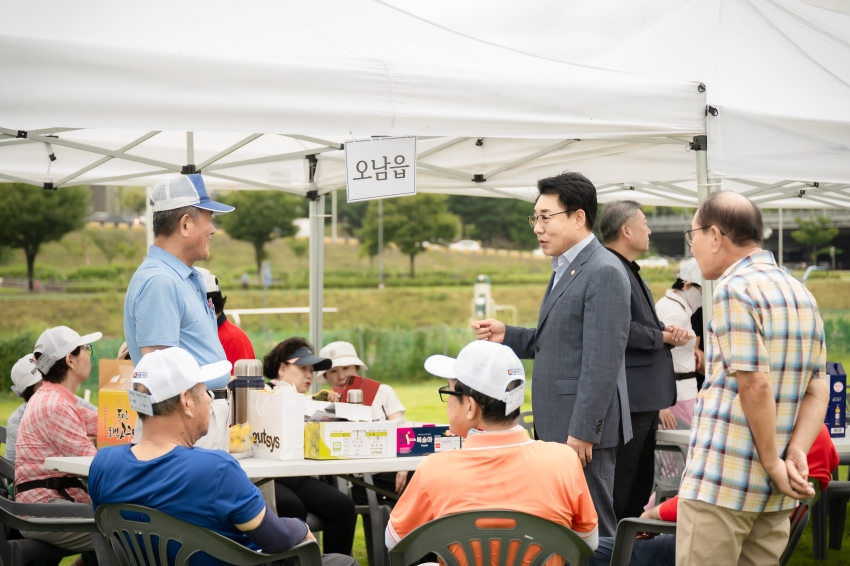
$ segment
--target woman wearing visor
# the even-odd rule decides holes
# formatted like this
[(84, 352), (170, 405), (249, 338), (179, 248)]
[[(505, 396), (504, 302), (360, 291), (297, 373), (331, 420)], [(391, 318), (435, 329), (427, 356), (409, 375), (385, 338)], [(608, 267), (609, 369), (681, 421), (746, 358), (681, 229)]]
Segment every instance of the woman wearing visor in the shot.
[[(352, 499), (334, 487), (314, 477), (275, 478), (275, 496), (278, 515), (282, 517), (293, 517), (306, 521), (307, 513), (315, 514), (324, 523), (323, 552), (351, 555), (356, 521), (355, 505)], [(309, 391), (314, 379), (314, 371), (324, 371), (330, 369), (332, 360), (314, 355), (312, 347), (303, 338), (295, 337), (282, 341), (264, 357), (263, 372), (277, 391), (284, 390), (305, 394)]]

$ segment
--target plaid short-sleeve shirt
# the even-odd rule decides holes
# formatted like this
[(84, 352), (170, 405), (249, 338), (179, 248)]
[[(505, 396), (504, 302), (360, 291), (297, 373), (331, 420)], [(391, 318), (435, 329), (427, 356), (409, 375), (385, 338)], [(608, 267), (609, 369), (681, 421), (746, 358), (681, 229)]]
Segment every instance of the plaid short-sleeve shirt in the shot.
[(769, 477), (762, 466), (738, 396), (737, 371), (769, 373), (771, 379), (776, 405), (777, 446), (783, 458), (806, 390), (811, 379), (824, 377), (826, 353), (823, 323), (814, 298), (802, 284), (778, 268), (770, 251), (759, 250), (747, 256), (732, 266), (721, 276), (714, 294), (712, 318), (708, 326), (707, 356), (709, 371), (696, 403), (690, 438), (688, 460), (679, 493), (680, 498), (700, 501), (738, 511), (765, 513), (792, 509), (797, 502), (771, 488)]

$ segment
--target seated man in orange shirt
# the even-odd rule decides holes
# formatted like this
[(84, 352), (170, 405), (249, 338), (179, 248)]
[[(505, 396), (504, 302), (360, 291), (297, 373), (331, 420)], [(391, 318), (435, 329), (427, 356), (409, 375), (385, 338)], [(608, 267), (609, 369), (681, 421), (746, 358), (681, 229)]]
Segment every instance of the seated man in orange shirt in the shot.
[(476, 341), (466, 345), (455, 360), (444, 356), (431, 356), (425, 363), (425, 369), (431, 374), (448, 379), (448, 386), (440, 388), (441, 399), (446, 403), (451, 432), (465, 438), (463, 449), (432, 454), (419, 467), (392, 512), (385, 534), (386, 546), (391, 549), (406, 535), (424, 523), (446, 515), (474, 510), (501, 509), (524, 512), (565, 526), (576, 532), (595, 550), (597, 543), (597, 516), (579, 459), (574, 450), (566, 445), (532, 440), (517, 422), (520, 407), (524, 400), (525, 378), (522, 364), (510, 348), (493, 342)]

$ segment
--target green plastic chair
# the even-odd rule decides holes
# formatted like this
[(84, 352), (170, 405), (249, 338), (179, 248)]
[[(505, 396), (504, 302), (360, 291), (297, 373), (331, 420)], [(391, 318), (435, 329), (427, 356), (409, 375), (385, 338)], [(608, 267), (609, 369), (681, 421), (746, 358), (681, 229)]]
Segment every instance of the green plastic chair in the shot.
[[(266, 554), (249, 549), (217, 533), (188, 523), (156, 510), (144, 506), (128, 504), (109, 504), (99, 506), (95, 514), (95, 521), (99, 529), (108, 539), (122, 566), (156, 566), (156, 561), (149, 558), (159, 555), (159, 565), (187, 566), (192, 555), (203, 552), (227, 563), (240, 566), (252, 566), (274, 562), (297, 556), (303, 566), (321, 566), (321, 555), (318, 544), (313, 541), (304, 542), (287, 551), (275, 554)], [(167, 549), (169, 541), (176, 541), (180, 546), (173, 563), (168, 560)], [(125, 517), (131, 517), (147, 516), (147, 522)]]
[(530, 559), (529, 566), (542, 566), (552, 555), (560, 555), (574, 566), (586, 566), (588, 558), (595, 554), (581, 537), (566, 527), (525, 513), (505, 510), (465, 512), (442, 517), (422, 525), (406, 536), (389, 552), (390, 566), (408, 566), (431, 552), (436, 553), (447, 566), (462, 566), (453, 551), (465, 556), (465, 564), (469, 566), (491, 566), (495, 557), (499, 566), (510, 564), (520, 565)]

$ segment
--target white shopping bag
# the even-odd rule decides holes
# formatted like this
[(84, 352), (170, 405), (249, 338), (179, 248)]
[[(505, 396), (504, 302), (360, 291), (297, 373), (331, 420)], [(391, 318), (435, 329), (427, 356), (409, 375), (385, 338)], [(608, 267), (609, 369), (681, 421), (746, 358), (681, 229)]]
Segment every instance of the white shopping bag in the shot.
[(255, 451), (254, 457), (276, 460), (304, 460), (304, 426), (305, 396), (298, 394), (267, 393), (262, 391), (249, 391), (249, 421), (251, 425)]

